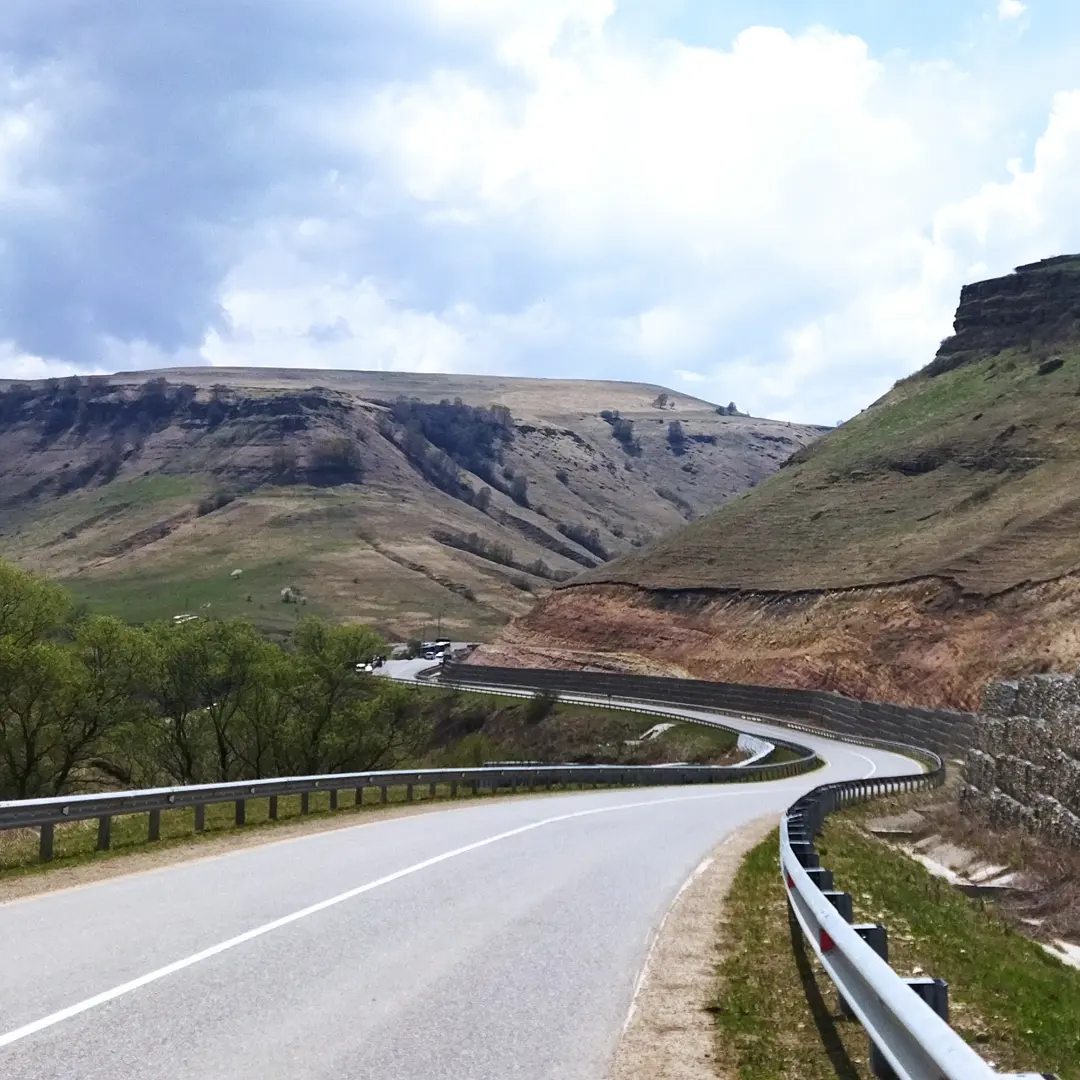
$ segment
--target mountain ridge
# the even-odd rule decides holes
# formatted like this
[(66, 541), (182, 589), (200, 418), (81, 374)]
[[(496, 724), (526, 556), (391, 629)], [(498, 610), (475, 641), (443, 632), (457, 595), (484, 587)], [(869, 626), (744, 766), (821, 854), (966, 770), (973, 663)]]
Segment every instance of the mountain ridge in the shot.
[(730, 414), (711, 403), (647, 384), (366, 372), (199, 368), (127, 373), (104, 377), (0, 384), (0, 450), (9, 465), (0, 479), (0, 554), (59, 578), (91, 606), (141, 620), (189, 613), (246, 615), (270, 628), (287, 628), (297, 611), (278, 599), (286, 588), (324, 615), (372, 622), (393, 635), (421, 634), (428, 623), (484, 637), (554, 584), (679, 524), (757, 482), (820, 432), (820, 428)]

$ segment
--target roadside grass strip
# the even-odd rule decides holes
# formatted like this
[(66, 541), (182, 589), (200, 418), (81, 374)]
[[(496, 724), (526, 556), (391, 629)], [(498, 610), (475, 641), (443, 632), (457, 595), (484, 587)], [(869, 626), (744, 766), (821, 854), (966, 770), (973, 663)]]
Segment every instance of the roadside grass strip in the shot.
[[(1068, 967), (1006, 924), (986, 902), (968, 899), (914, 861), (864, 833), (847, 814), (831, 818), (817, 846), (824, 865), (834, 872), (838, 888), (852, 893), (856, 922), (880, 922), (888, 929), (890, 965), (903, 977), (934, 976), (949, 982), (951, 1025), (982, 1057), (1004, 1072), (1053, 1072), (1062, 1080), (1080, 1080), (1080, 971)], [(789, 916), (785, 891), (778, 869), (778, 835), (775, 831), (746, 857), (728, 897), (721, 931), (718, 988), (713, 1008), (717, 1022), (719, 1069), (743, 1080), (869, 1078), (867, 1037), (858, 1023), (840, 1016), (837, 991)]]

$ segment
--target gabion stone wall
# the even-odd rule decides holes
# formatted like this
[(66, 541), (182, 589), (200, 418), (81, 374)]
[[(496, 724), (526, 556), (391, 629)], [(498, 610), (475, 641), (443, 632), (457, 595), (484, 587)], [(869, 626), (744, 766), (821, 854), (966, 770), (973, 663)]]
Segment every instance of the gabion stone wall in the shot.
[(967, 753), (962, 806), (987, 818), (993, 826), (1018, 826), (1058, 842), (1080, 847), (1080, 678), (1068, 675), (1033, 675), (1014, 681), (993, 682), (986, 687), (977, 719), (975, 747)]

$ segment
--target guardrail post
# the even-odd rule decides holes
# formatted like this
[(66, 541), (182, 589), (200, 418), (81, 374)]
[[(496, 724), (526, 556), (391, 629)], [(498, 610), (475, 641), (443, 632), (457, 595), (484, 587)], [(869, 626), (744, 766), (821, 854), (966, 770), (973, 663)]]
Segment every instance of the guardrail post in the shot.
[(458, 790), (459, 784), (457, 780), (453, 780), (450, 784), (450, 797), (455, 799), (458, 795)]
[(354, 801), (354, 805), (358, 806), (362, 805), (363, 799), (363, 787), (357, 787), (355, 790)]
[(301, 814), (304, 815), (309, 814), (310, 802), (309, 792), (305, 791), (301, 793)]
[[(873, 950), (883, 961), (888, 962), (888, 948), (887, 929), (881, 924), (854, 924), (852, 928)], [(842, 1016), (848, 1019), (853, 1019), (855, 1015), (842, 994), (838, 992), (839, 1010)]]
[(888, 962), (888, 939), (886, 927), (881, 924), (854, 924), (852, 928), (873, 950), (883, 961)]
[(111, 815), (104, 815), (98, 818), (98, 824), (96, 848), (99, 852), (109, 850), (111, 839)]
[(335, 788), (331, 788), (329, 792), (330, 804), (330, 810), (336, 810), (338, 807), (338, 790)]
[(196, 832), (203, 832), (205, 829), (205, 804), (199, 802), (194, 809), (194, 828)]
[[(934, 1010), (941, 1019), (948, 1023), (948, 984), (942, 980), (931, 978), (910, 978), (904, 980), (919, 997)], [(882, 1080), (897, 1080), (897, 1075), (871, 1038), (870, 1043), (870, 1067), (872, 1074)]]
[(947, 1023), (949, 1019), (948, 983), (941, 979), (926, 977), (919, 978), (908, 978), (904, 980), (908, 985), (926, 1004), (930, 1006), (939, 1017)]
[(414, 799), (414, 785), (410, 783), (406, 785), (406, 801), (411, 803)]
[(156, 809), (149, 812), (148, 831), (148, 841), (153, 842), (160, 840), (160, 825), (161, 811)]
[(793, 853), (804, 868), (809, 869), (820, 866), (820, 861), (819, 857), (809, 842), (791, 844)]
[(429, 798), (436, 798), (436, 783), (432, 782), (429, 785)]
[(834, 889), (834, 879), (832, 871), (821, 867), (815, 867), (806, 870), (808, 876), (817, 886), (824, 893)]
[(53, 858), (54, 838), (54, 827), (53, 823), (47, 823), (40, 826), (39, 855), (39, 862), (45, 862), (49, 861)]
[(237, 799), (235, 802), (235, 822), (236, 826), (243, 826), (245, 823), (245, 799)]
[(386, 784), (382, 784), (379, 786), (380, 794), (380, 803), (385, 805), (388, 801), (388, 790)]
[(273, 795), (268, 798), (268, 819), (274, 821), (278, 819), (278, 796)]
[(846, 892), (833, 890), (823, 890), (823, 895), (834, 907), (849, 924), (853, 921), (853, 902), (851, 894)]

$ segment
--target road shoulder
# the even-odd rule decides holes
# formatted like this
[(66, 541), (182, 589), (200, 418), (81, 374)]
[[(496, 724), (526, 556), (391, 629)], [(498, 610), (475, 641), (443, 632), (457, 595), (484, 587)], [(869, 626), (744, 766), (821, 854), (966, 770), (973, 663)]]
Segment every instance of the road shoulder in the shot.
[(716, 1027), (709, 1008), (715, 998), (717, 964), (720, 958), (717, 929), (723, 921), (726, 896), (743, 857), (776, 826), (776, 814), (768, 814), (735, 831), (711, 852), (683, 887), (661, 925), (649, 953), (607, 1080), (717, 1080)]

